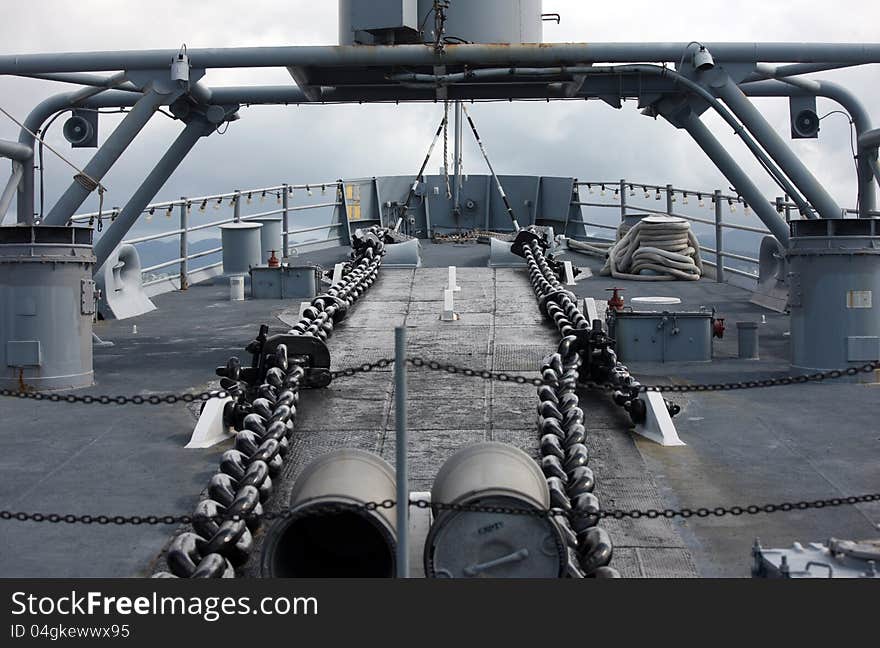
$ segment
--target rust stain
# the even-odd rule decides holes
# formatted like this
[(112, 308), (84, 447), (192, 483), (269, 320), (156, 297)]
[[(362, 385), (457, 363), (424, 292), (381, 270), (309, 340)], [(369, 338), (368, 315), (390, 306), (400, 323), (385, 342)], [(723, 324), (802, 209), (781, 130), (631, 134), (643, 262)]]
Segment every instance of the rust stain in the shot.
[(20, 393), (26, 393), (33, 392), (35, 389), (24, 382), (23, 372), (23, 368), (19, 368), (18, 384), (18, 388)]

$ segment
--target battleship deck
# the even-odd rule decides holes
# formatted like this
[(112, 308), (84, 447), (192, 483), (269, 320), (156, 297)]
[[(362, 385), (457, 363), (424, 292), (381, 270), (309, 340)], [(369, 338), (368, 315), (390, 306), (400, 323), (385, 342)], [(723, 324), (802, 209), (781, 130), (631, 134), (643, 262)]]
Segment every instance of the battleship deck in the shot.
[[(878, 486), (877, 386), (838, 383), (672, 396), (683, 408), (675, 423), (687, 448), (662, 448), (631, 434), (627, 417), (602, 394), (581, 393), (600, 502), (607, 508), (715, 507), (875, 493)], [(43, 512), (138, 515), (190, 513), (227, 445), (205, 450), (183, 450), (198, 414), (194, 406), (103, 406), (4, 400), (0, 439), (7, 450), (0, 459), (0, 508)], [(488, 245), (424, 245), (424, 268), (416, 270), (383, 269), (379, 279), (329, 341), (335, 370), (391, 356), (394, 325), (409, 328), (409, 354), (474, 368), (536, 376), (541, 358), (555, 349), (558, 335), (540, 316), (524, 270), (486, 268)], [(299, 304), (279, 301), (229, 302), (226, 286), (200, 285), (156, 298), (157, 311), (131, 320), (99, 323), (95, 331), (116, 346), (94, 350), (97, 385), (86, 393), (149, 394), (200, 390), (214, 386), (213, 368), (238, 355), (264, 322), (276, 332), (287, 330), (278, 317)], [(825, 510), (718, 519), (603, 521), (615, 543), (614, 565), (626, 576), (748, 576), (749, 548), (757, 536), (767, 547), (837, 537), (860, 538), (875, 535), (880, 504)], [(535, 388), (413, 369), (408, 380), (412, 490), (427, 490), (442, 461), (464, 444), (489, 439), (512, 443), (536, 455)], [(10, 522), (0, 525), (0, 575), (8, 577), (94, 577), (150, 574), (174, 529), (166, 527), (73, 526)], [(304, 392), (290, 462), (270, 508), (281, 506), (297, 472), (315, 455), (336, 447), (361, 447), (394, 461), (393, 375), (387, 369), (340, 380), (325, 390)], [(642, 382), (717, 382), (783, 375), (788, 371), (787, 318), (750, 305), (745, 290), (705, 280), (693, 283), (627, 284), (627, 297), (658, 294), (681, 297), (684, 307), (713, 306), (729, 321), (768, 319), (761, 329), (761, 361), (738, 361), (731, 335), (716, 344), (716, 361), (705, 364), (629, 365)], [(447, 264), (459, 265), (458, 323), (439, 321)], [(610, 279), (581, 278), (575, 292), (602, 299)], [(345, 249), (316, 253), (311, 260), (330, 264), (346, 255)], [(598, 269), (595, 260), (574, 254), (576, 264)]]

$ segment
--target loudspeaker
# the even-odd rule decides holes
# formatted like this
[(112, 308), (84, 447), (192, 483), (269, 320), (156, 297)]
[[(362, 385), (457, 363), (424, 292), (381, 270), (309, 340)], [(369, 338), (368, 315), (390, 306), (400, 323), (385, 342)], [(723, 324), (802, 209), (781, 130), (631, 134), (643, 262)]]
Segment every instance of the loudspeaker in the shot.
[(74, 110), (72, 115), (65, 123), (63, 127), (63, 134), (66, 140), (71, 143), (72, 148), (98, 148), (98, 114), (96, 111)]
[(791, 126), (791, 135), (792, 139), (796, 139), (817, 138), (820, 128), (820, 121), (817, 112), (816, 101), (816, 97), (790, 97), (790, 104)]

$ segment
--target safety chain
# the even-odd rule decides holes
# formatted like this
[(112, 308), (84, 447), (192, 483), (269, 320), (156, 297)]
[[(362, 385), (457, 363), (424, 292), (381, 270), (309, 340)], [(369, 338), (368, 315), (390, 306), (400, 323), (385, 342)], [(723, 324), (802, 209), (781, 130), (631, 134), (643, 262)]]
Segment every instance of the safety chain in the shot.
[[(847, 377), (853, 377), (862, 373), (867, 374), (880, 370), (880, 362), (870, 362), (861, 366), (802, 375), (759, 380), (724, 383), (701, 384), (639, 385), (640, 392), (671, 392), (678, 393), (756, 389), (799, 384), (815, 383)], [(479, 370), (428, 360), (418, 357), (407, 358), (408, 363), (415, 367), (486, 380), (538, 386), (548, 384), (545, 379), (485, 370)], [(597, 391), (614, 392), (620, 387), (611, 383), (603, 383), (592, 381), (579, 381), (580, 387)], [(341, 376), (350, 376), (363, 371), (371, 371), (373, 367), (366, 369), (367, 365), (337, 372)], [(394, 360), (385, 360), (383, 366), (393, 364)]]
[[(641, 392), (653, 391), (678, 393), (741, 390), (816, 383), (880, 371), (880, 362), (871, 362), (860, 366), (802, 375), (759, 380), (725, 383), (697, 384), (641, 385)], [(6, 397), (41, 401), (109, 405), (160, 405), (199, 402), (230, 397), (230, 393), (224, 390), (207, 391), (195, 393), (123, 396), (58, 394), (0, 389), (0, 397)], [(507, 382), (538, 387), (547, 384), (543, 378), (468, 368), (417, 357), (407, 357), (407, 363), (412, 367), (492, 381)], [(337, 380), (393, 366), (395, 359), (385, 358), (377, 361), (330, 372), (331, 380)], [(614, 384), (589, 381), (580, 381), (579, 386), (593, 391), (613, 392), (619, 390)]]
[(384, 233), (378, 228), (357, 231), (352, 238), (352, 257), (343, 270), (343, 277), (324, 294), (316, 297), (287, 336), (267, 337), (268, 327), (262, 325), (259, 335), (245, 349), (254, 356), (250, 369), (243, 369), (239, 358), (230, 358), (226, 366), (218, 369), (222, 386), (234, 399), (224, 407), (224, 423), (235, 429), (234, 449), (226, 451), (221, 458), (219, 470), (210, 480), (206, 498), (200, 501), (189, 521), (193, 528), (172, 538), (166, 556), (168, 570), (155, 576), (170, 578), (232, 578), (254, 550), (254, 535), (264, 520), (263, 504), (268, 498), (289, 454), (301, 388), (308, 386), (312, 367), (302, 365), (315, 359), (307, 355), (301, 360), (288, 355), (304, 348), (317, 352), (354, 303), (376, 281), (385, 251)]
[[(428, 502), (424, 500), (409, 500), (408, 505), (413, 508), (452, 511), (456, 512), (528, 516), (542, 518), (563, 518), (594, 517), (598, 519), (681, 519), (770, 514), (851, 506), (866, 503), (880, 502), (880, 493), (771, 504), (670, 509), (601, 509), (593, 511), (566, 510), (555, 508), (547, 510), (511, 507)], [(174, 515), (88, 515), (32, 513), (0, 510), (0, 521), (32, 522), (37, 523), (98, 525), (103, 526), (176, 525), (209, 522), (239, 522), (288, 520), (315, 514), (331, 515), (348, 512), (371, 511), (396, 508), (395, 500), (385, 500), (380, 502), (315, 504), (302, 511), (287, 510), (257, 513), (218, 511), (214, 514)]]

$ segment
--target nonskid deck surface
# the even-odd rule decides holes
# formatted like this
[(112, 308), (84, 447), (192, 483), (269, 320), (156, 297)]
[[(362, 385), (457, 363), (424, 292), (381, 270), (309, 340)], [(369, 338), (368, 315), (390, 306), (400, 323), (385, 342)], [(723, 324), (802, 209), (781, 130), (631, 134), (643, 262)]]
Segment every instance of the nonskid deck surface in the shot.
[[(408, 354), (462, 367), (538, 377), (541, 360), (558, 347), (558, 332), (542, 319), (525, 270), (476, 268), (459, 268), (454, 310), (460, 314), (459, 322), (441, 322), (443, 292), (448, 276), (446, 267), (411, 270), (384, 269), (378, 282), (352, 310), (348, 319), (335, 330), (329, 345), (337, 367), (346, 367), (393, 356), (395, 326), (407, 326)], [(408, 424), (411, 491), (429, 491), (440, 466), (457, 450), (472, 443), (493, 440), (514, 445), (539, 458), (536, 419), (537, 396), (534, 386), (483, 380), (422, 369), (411, 369), (408, 376)], [(389, 369), (340, 380), (320, 392), (307, 392), (302, 396), (291, 455), (281, 487), (268, 508), (277, 510), (286, 504), (296, 476), (314, 458), (332, 449), (353, 447), (377, 453), (393, 465), (396, 451), (393, 371)], [(661, 505), (656, 488), (627, 432), (627, 423), (606, 397), (586, 397), (585, 413), (600, 502), (656, 507)], [(666, 520), (655, 520), (636, 528), (623, 522), (609, 521), (603, 525), (614, 535), (616, 556), (614, 564), (625, 576), (692, 576), (696, 573), (684, 542)], [(246, 572), (258, 574), (259, 552), (255, 552)]]
[[(605, 508), (653, 508), (750, 504), (876, 492), (878, 484), (877, 388), (849, 383), (672, 396), (684, 409), (675, 422), (687, 448), (663, 449), (628, 433), (628, 420), (605, 396), (581, 393), (600, 501)], [(0, 508), (27, 511), (126, 515), (189, 514), (227, 445), (207, 450), (184, 450), (197, 414), (185, 406), (94, 406), (3, 400), (0, 438), (7, 450), (0, 459)], [(524, 271), (486, 269), (488, 245), (424, 245), (424, 268), (414, 271), (388, 268), (330, 340), (334, 370), (390, 356), (394, 325), (408, 326), (411, 354), (472, 367), (534, 375), (542, 357), (556, 348), (556, 332), (541, 319)], [(157, 311), (129, 321), (99, 323), (95, 331), (116, 346), (95, 351), (96, 386), (81, 393), (142, 395), (200, 390), (215, 385), (212, 369), (232, 355), (244, 356), (243, 348), (264, 322), (280, 333), (288, 328), (276, 317), (299, 306), (288, 301), (228, 302), (228, 286), (200, 286), (156, 298)], [(766, 545), (877, 534), (871, 521), (880, 519), (880, 506), (865, 505), (828, 510), (721, 519), (603, 521), (616, 545), (613, 564), (626, 576), (748, 576), (750, 544), (758, 535)], [(512, 443), (536, 455), (535, 388), (412, 370), (409, 385), (413, 490), (427, 490), (444, 459), (461, 445), (490, 438)], [(0, 575), (11, 577), (148, 575), (175, 528), (3, 523), (0, 527)], [(683, 307), (715, 306), (728, 320), (729, 336), (716, 345), (716, 362), (696, 365), (630, 365), (642, 382), (714, 382), (780, 375), (787, 372), (786, 318), (749, 305), (747, 291), (705, 280), (697, 283), (626, 284), (627, 296), (666, 295), (682, 297)], [(304, 392), (291, 459), (272, 506), (282, 505), (297, 473), (311, 457), (335, 447), (359, 447), (377, 452), (394, 463), (392, 372), (387, 370), (338, 381), (325, 391)], [(761, 328), (762, 361), (736, 361), (735, 320), (760, 320), (763, 313), (769, 322)], [(440, 302), (448, 264), (459, 265), (458, 323), (440, 323)], [(576, 293), (601, 298), (611, 279), (580, 278)], [(329, 266), (347, 255), (341, 247), (308, 258)], [(576, 263), (597, 269), (593, 259), (572, 254)]]

